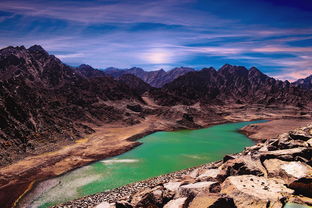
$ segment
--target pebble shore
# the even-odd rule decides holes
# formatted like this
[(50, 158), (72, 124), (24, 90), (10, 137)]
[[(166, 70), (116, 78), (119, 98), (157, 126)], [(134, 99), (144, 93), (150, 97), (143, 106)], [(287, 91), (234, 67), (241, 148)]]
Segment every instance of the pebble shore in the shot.
[(194, 167), (170, 173), (155, 177), (141, 181), (129, 184), (107, 191), (87, 196), (52, 207), (55, 208), (78, 208), (76, 207), (85, 208), (90, 208), (95, 206), (105, 201), (110, 203), (122, 200), (127, 200), (130, 196), (147, 188), (157, 186), (158, 184), (162, 184), (178, 178), (182, 178), (183, 176), (191, 174), (192, 171), (196, 169), (206, 169), (213, 168), (222, 162), (217, 160), (217, 162), (213, 162)]

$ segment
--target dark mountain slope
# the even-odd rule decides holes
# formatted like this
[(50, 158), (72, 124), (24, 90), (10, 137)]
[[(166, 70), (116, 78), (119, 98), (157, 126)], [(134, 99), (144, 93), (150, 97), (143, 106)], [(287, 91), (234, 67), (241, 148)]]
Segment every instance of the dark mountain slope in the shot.
[(160, 105), (168, 105), (185, 104), (190, 105), (198, 102), (208, 104), (224, 104), (228, 103), (249, 104), (263, 104), (267, 105), (272, 104), (287, 104), (300, 106), (309, 103), (312, 97), (311, 94), (291, 84), (287, 81), (283, 82), (267, 76), (254, 67), (247, 71), (246, 67), (227, 65), (225, 65), (217, 71), (212, 68), (205, 69), (198, 71), (188, 73), (167, 84), (162, 88), (158, 90), (152, 90), (151, 95)]
[(134, 91), (140, 95), (141, 95), (145, 92), (153, 88), (148, 84), (139, 78), (134, 75), (130, 74), (125, 74), (121, 76), (116, 79), (127, 85), (130, 89)]
[[(1, 164), (5, 164), (11, 160), (17, 159), (10, 156), (14, 154), (18, 157), (18, 152), (24, 153), (28, 152), (30, 153), (44, 151), (55, 143), (61, 144), (63, 142), (70, 141), (92, 132), (92, 125), (115, 121), (122, 122), (127, 122), (136, 120), (129, 114), (125, 115), (125, 107), (118, 104), (120, 100), (125, 100), (129, 103), (133, 102), (138, 103), (142, 102), (141, 97), (132, 90), (126, 85), (107, 76), (103, 73), (92, 68), (83, 67), (73, 68), (63, 64), (61, 61), (54, 56), (50, 55), (40, 46), (33, 46), (28, 49), (21, 47), (10, 47), (0, 50), (0, 130)], [(113, 106), (105, 103), (107, 101), (118, 103)]]
[(311, 90), (312, 88), (312, 75), (311, 75), (307, 77), (306, 78), (297, 80), (298, 81), (293, 82), (294, 85), (303, 89), (306, 89)]

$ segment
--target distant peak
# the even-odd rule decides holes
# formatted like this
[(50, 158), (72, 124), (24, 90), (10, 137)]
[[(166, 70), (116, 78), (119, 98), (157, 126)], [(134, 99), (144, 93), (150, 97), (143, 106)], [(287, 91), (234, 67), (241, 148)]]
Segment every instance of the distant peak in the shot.
[(239, 71), (247, 71), (247, 69), (243, 66), (239, 66), (227, 64), (223, 65), (219, 70), (219, 72), (227, 72), (231, 73)]
[(94, 68), (87, 64), (81, 64), (81, 65), (77, 67), (80, 69), (92, 69)]
[(48, 54), (47, 51), (42, 48), (42, 46), (38, 45), (34, 45), (29, 48), (28, 49), (29, 52), (34, 53)]
[(2, 48), (0, 51), (1, 52), (5, 52), (3, 53), (7, 52), (10, 53), (14, 51), (17, 52), (18, 51), (25, 50), (27, 49), (23, 46), (19, 46), (15, 47), (13, 46), (9, 46), (5, 48)]
[(220, 68), (223, 69), (221, 68), (226, 68), (233, 67), (233, 65), (229, 64), (225, 64)]
[(200, 71), (215, 71), (217, 70), (213, 67), (208, 67), (210, 68), (204, 68)]
[(266, 75), (262, 73), (259, 69), (255, 67), (251, 67), (249, 70), (249, 75), (254, 76), (266, 76)]
[(181, 66), (182, 67), (176, 67), (169, 71), (194, 71), (194, 69), (193, 68)]
[(137, 67), (133, 67), (128, 70), (129, 71), (135, 71), (139, 72), (143, 72), (145, 71), (141, 68)]
[(249, 71), (256, 72), (260, 72), (261, 74), (261, 71), (257, 68), (253, 66), (253, 67), (250, 68)]

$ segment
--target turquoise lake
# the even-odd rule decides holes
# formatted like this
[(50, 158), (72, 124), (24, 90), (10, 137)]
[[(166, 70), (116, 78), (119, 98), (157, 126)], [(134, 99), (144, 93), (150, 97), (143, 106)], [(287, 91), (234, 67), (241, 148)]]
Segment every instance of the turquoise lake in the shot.
[(130, 183), (167, 173), (187, 168), (222, 159), (225, 154), (236, 153), (242, 151), (244, 147), (253, 145), (255, 143), (242, 134), (238, 133), (239, 129), (248, 124), (266, 122), (264, 121), (252, 121), (248, 122), (231, 123), (218, 125), (207, 128), (195, 130), (183, 130), (171, 132), (157, 132), (144, 137), (140, 140), (143, 144), (136, 148), (130, 151), (118, 156), (100, 161), (94, 163), (72, 171), (64, 175), (39, 184), (36, 189), (25, 197), (22, 202), (32, 207), (46, 207), (67, 201), (87, 195), (115, 188)]

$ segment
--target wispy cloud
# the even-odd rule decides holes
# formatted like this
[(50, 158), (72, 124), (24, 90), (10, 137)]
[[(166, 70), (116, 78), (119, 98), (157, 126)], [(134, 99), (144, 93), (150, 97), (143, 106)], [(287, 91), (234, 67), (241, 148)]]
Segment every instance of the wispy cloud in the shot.
[[(221, 19), (218, 20), (215, 16), (206, 14), (203, 12), (191, 11), (185, 7), (187, 5), (195, 1), (193, 0), (170, 0), (148, 1), (139, 0), (135, 2), (127, 0), (121, 1), (44, 1), (40, 1), (3, 0), (0, 5), (0, 10), (7, 11), (18, 14), (28, 16), (48, 17), (87, 24), (98, 23), (131, 23), (146, 22), (181, 25), (190, 25), (202, 23), (208, 24), (210, 22), (206, 20), (215, 21), (226, 21)], [(177, 12), (184, 15), (176, 16)]]
[[(147, 69), (163, 68), (168, 69), (175, 66), (212, 66), (216, 67), (225, 63), (241, 64), (249, 66), (256, 65), (277, 78), (293, 80), (307, 76), (311, 73), (312, 41), (312, 29), (307, 11), (296, 12), (296, 18), (304, 14), (300, 23), (292, 24), (293, 16), (286, 17), (290, 11), (294, 13), (296, 8), (292, 8), (286, 11), (279, 11), (287, 25), (280, 26), (280, 20), (270, 13), (260, 13), (269, 6), (260, 2), (256, 10), (241, 12), (241, 0), (229, 1), (225, 4), (219, 1), (177, 0), (170, 0), (148, 1), (139, 0), (135, 2), (128, 0), (93, 0), (89, 1), (57, 0), (53, 1), (33, 0), (26, 1), (18, 0), (2, 0), (0, 6), (0, 48), (9, 45), (30, 45), (39, 44), (67, 63), (86, 63), (98, 68), (113, 66), (123, 68), (135, 66), (141, 66)], [(240, 15), (249, 14), (248, 19)], [(283, 8), (277, 7), (272, 12)], [(298, 44), (301, 40), (305, 43)], [(262, 23), (259, 17), (263, 18)]]

